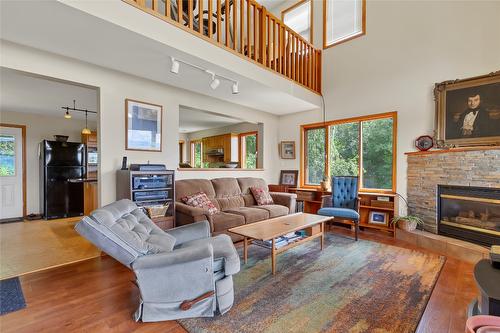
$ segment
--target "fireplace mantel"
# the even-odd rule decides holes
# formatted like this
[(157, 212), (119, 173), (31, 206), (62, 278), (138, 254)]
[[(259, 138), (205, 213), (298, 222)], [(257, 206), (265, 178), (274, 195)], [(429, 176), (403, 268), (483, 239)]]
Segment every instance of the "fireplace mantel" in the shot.
[(436, 202), (438, 185), (445, 185), (468, 186), (500, 188), (500, 147), (489, 147), (454, 148), (454, 149), (407, 153), (407, 192), (409, 213), (421, 217), (424, 221), (424, 229), (437, 234), (437, 206)]
[(451, 153), (466, 152), (473, 151), (494, 150), (500, 150), (500, 146), (480, 146), (476, 147), (462, 147), (458, 148), (442, 149), (437, 149), (425, 151), (418, 151), (406, 152), (405, 155), (414, 156), (422, 155), (439, 154)]

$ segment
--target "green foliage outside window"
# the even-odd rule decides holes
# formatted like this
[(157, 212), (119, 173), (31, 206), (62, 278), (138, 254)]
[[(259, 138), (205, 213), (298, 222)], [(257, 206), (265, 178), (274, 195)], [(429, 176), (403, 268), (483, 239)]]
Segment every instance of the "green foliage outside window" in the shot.
[(0, 135), (0, 176), (15, 176), (15, 137), (6, 135)]
[(245, 164), (244, 168), (253, 169), (257, 168), (257, 136), (255, 135), (248, 135), (244, 137), (245, 143)]
[(325, 165), (324, 161), (325, 157), (325, 132), (324, 128), (319, 128), (315, 129), (311, 129), (306, 131), (306, 168), (306, 184), (320, 184), (324, 177), (325, 173)]
[(201, 142), (198, 142), (194, 143), (194, 163), (193, 167), (196, 168), (202, 168), (203, 165), (202, 160), (202, 144)]
[(328, 175), (325, 175), (325, 132), (323, 128), (306, 129), (305, 134), (305, 142), (306, 184), (313, 185), (320, 184), (324, 177), (339, 176), (358, 176), (360, 165), (360, 144), (359, 139), (361, 130), (362, 150), (362, 183), (360, 187), (370, 189), (392, 189), (393, 153), (393, 117), (379, 119), (344, 123), (328, 126), (329, 136), (329, 166)]

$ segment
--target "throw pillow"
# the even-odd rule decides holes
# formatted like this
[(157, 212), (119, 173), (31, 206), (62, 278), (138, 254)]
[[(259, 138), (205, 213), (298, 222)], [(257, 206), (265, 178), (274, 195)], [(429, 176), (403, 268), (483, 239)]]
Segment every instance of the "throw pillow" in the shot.
[(268, 191), (266, 189), (258, 187), (250, 187), (250, 190), (257, 203), (257, 205), (261, 206), (262, 205), (269, 205), (274, 203), (272, 198)]
[(204, 192), (199, 192), (194, 194), (183, 197), (181, 199), (184, 203), (190, 206), (194, 207), (207, 209), (209, 214), (212, 215), (216, 214), (218, 211), (217, 207), (213, 204)]

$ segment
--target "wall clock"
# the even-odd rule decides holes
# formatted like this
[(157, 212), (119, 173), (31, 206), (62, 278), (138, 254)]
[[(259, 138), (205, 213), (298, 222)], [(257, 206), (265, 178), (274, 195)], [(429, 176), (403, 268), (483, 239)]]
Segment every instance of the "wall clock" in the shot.
[(433, 138), (430, 136), (426, 135), (418, 137), (415, 141), (415, 145), (418, 150), (422, 151), (426, 151), (433, 147), (434, 145)]

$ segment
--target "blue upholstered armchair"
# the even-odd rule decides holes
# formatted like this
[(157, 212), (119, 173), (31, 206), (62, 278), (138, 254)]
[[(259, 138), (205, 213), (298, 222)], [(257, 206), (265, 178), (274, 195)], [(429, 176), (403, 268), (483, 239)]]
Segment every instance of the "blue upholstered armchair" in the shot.
[(335, 219), (345, 220), (349, 220), (353, 221), (355, 228), (355, 239), (358, 240), (359, 221), (360, 215), (359, 215), (358, 192), (358, 177), (346, 176), (334, 176), (332, 179), (332, 195), (327, 196), (323, 196), (322, 205), (321, 209), (316, 213), (325, 216), (330, 216)]

